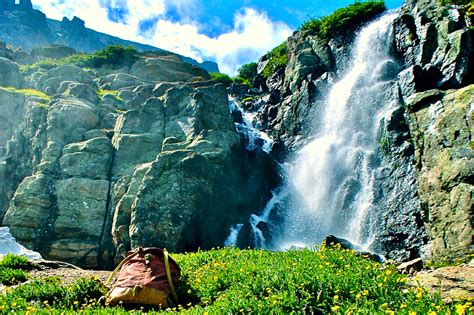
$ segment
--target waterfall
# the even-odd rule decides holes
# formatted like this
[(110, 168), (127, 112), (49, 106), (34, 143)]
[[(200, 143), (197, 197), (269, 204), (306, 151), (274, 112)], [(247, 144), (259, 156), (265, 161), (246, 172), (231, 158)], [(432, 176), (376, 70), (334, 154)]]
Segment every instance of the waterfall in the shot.
[[(384, 209), (374, 193), (381, 170), (391, 167), (380, 154), (380, 132), (383, 123), (400, 106), (394, 81), (397, 66), (389, 54), (389, 42), (391, 25), (397, 14), (389, 13), (368, 25), (358, 33), (352, 47), (346, 73), (339, 73), (340, 78), (332, 87), (323, 106), (318, 112), (323, 113), (314, 118), (313, 136), (305, 146), (297, 152), (292, 160), (282, 165), (285, 181), (283, 185), (273, 192), (273, 196), (260, 215), (253, 214), (247, 223), (233, 226), (225, 245), (235, 245), (246, 224), (250, 226), (245, 233), (250, 232), (250, 245), (259, 248), (283, 250), (293, 247), (309, 247), (319, 243), (327, 236), (331, 234), (347, 239), (362, 249), (367, 250), (375, 239), (377, 232), (375, 219)], [(230, 104), (231, 110), (239, 110), (244, 118), (241, 124), (236, 123), (237, 130), (245, 135), (249, 140), (247, 149), (253, 150), (257, 139), (264, 139), (236, 102), (231, 99)], [(270, 227), (272, 240), (266, 240), (261, 227)]]
[(297, 153), (287, 172), (287, 188), (290, 192), (284, 211), (284, 219), (275, 246), (283, 248), (296, 244), (310, 245), (321, 242), (325, 236), (332, 234), (345, 238), (356, 244), (369, 246), (373, 236), (366, 220), (367, 214), (373, 205), (375, 172), (380, 163), (380, 159), (377, 155), (379, 144), (378, 132), (382, 118), (393, 110), (397, 100), (387, 101), (387, 88), (383, 65), (391, 62), (388, 52), (389, 29), (396, 14), (387, 14), (360, 31), (353, 44), (349, 70), (333, 86), (327, 98), (323, 114), (315, 118), (313, 139)]

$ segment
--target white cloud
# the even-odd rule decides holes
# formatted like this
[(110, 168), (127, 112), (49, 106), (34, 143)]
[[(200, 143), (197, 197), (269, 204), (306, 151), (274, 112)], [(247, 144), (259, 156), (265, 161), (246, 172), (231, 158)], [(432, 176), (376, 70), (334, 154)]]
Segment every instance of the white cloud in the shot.
[[(112, 7), (117, 7), (120, 2), (128, 2), (129, 14), (123, 23), (117, 23), (110, 21), (107, 17), (107, 8), (98, 1), (74, 0), (61, 1), (53, 0), (33, 0), (33, 4), (41, 9), (48, 17), (60, 20), (64, 16), (70, 18), (77, 16), (86, 21), (86, 26), (95, 30), (123, 38), (152, 45), (200, 60), (213, 60), (218, 63), (222, 72), (234, 74), (241, 64), (255, 60), (269, 50), (282, 42), (291, 34), (292, 30), (284, 23), (272, 21), (265, 12), (249, 8), (244, 8), (235, 13), (233, 28), (216, 37), (210, 37), (201, 32), (202, 26), (189, 18), (200, 6), (200, 0), (114, 0), (102, 1)], [(156, 17), (158, 21), (155, 29), (145, 35), (139, 33), (139, 25), (140, 21)], [(181, 16), (188, 16), (179, 22), (173, 22), (166, 19), (165, 14), (167, 8), (175, 9)]]

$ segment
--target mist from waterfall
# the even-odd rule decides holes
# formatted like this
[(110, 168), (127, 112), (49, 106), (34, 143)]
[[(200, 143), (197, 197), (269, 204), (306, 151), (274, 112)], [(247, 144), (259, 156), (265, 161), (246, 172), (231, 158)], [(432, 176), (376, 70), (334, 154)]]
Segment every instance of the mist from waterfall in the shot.
[(387, 102), (385, 95), (390, 92), (385, 89), (384, 66), (391, 62), (388, 51), (391, 24), (396, 14), (387, 14), (360, 31), (353, 44), (349, 69), (331, 89), (322, 115), (314, 118), (314, 136), (310, 142), (299, 151), (287, 170), (287, 187), (282, 190), (289, 196), (283, 208), (283, 222), (274, 238), (272, 248), (283, 249), (292, 246), (309, 246), (322, 241), (324, 237), (331, 234), (348, 239), (356, 244), (369, 246), (373, 236), (366, 216), (372, 206), (374, 195), (374, 175), (380, 161), (376, 154), (379, 147), (378, 132), (382, 118), (393, 109), (397, 101)]

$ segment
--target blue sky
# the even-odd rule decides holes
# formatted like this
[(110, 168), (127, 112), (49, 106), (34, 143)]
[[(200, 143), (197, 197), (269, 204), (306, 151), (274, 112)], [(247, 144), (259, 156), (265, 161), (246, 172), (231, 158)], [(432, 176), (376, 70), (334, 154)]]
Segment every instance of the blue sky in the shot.
[[(99, 0), (32, 0), (34, 6), (46, 13), (48, 17), (60, 20), (64, 16), (70, 18), (77, 16), (85, 20), (87, 27), (122, 38), (152, 45), (200, 60), (212, 60), (218, 62), (222, 72), (234, 74), (240, 65), (254, 60), (283, 41), (304, 21), (310, 18), (328, 15), (336, 9), (351, 4), (355, 0), (276, 0), (272, 1), (256, 0)], [(398, 8), (403, 0), (387, 0), (386, 5), (390, 8)]]

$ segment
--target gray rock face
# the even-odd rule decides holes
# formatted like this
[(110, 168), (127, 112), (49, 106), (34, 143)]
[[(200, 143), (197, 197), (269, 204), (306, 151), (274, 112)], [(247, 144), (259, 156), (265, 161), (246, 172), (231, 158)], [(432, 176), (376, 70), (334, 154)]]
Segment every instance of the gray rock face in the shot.
[[(232, 224), (263, 207), (276, 183), (274, 162), (268, 155), (247, 151), (243, 140), (235, 129), (230, 113), (225, 86), (211, 82), (185, 82), (207, 79), (209, 74), (179, 60), (148, 57), (132, 67), (131, 74), (97, 69), (88, 71), (72, 66), (63, 66), (46, 71), (41, 70), (28, 76), (25, 81), (29, 90), (0, 89), (1, 126), (0, 133), (0, 216), (18, 241), (38, 250), (47, 258), (62, 260), (83, 266), (107, 268), (134, 246), (157, 246), (179, 251), (209, 248), (222, 245)], [(50, 98), (43, 95), (40, 91), (46, 92)]]
[(2, 57), (0, 57), (0, 86), (10, 86), (19, 88), (22, 83), (22, 78), (20, 74), (20, 70), (18, 65), (10, 60)]
[(406, 2), (402, 8), (402, 15), (394, 22), (394, 51), (404, 62), (408, 68), (399, 75), (399, 85), (407, 111), (408, 124), (413, 142), (415, 163), (418, 177), (418, 192), (420, 196), (423, 219), (426, 225), (430, 239), (430, 253), (433, 259), (458, 257), (472, 252), (472, 193), (473, 189), (472, 146), (469, 141), (472, 136), (472, 106), (474, 95), (472, 88), (473, 78), (473, 28), (469, 27), (470, 20), (455, 6), (440, 6), (437, 2), (420, 1), (416, 2)]
[(408, 99), (408, 108), (412, 109), (409, 116), (409, 124), (412, 131), (415, 148), (415, 157), (419, 178), (419, 191), (423, 213), (428, 226), (431, 242), (431, 254), (436, 258), (454, 258), (471, 253), (473, 249), (472, 238), (473, 233), (472, 216), (474, 186), (472, 180), (474, 173), (474, 155), (472, 146), (474, 93), (474, 84), (461, 89), (443, 92), (437, 91), (429, 91), (416, 94)]

